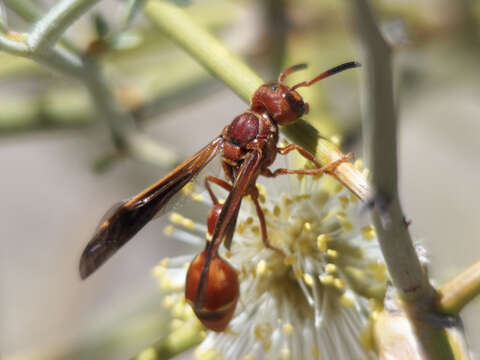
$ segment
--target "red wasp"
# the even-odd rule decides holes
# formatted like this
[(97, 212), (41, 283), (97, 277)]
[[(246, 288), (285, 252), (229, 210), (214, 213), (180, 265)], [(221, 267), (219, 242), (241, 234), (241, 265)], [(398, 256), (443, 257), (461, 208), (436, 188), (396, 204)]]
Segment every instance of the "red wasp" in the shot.
[[(223, 152), (222, 165), (227, 181), (211, 176), (206, 176), (205, 185), (213, 201), (214, 196), (209, 183), (215, 183), (229, 192), (222, 207), (214, 207), (219, 214), (212, 219), (215, 224), (212, 235), (212, 240), (208, 242), (205, 251), (193, 261), (192, 266), (201, 269), (191, 297), (194, 311), (207, 327), (222, 332), (231, 316), (221, 326), (209, 325), (208, 316), (225, 318), (225, 315), (205, 311), (205, 301), (210, 290), (209, 269), (227, 263), (219, 258), (217, 252), (218, 247), (223, 239), (226, 249), (230, 248), (238, 214), (243, 196), (250, 195), (255, 205), (260, 224), (262, 240), (266, 247), (284, 254), (280, 250), (275, 248), (269, 243), (264, 215), (259, 203), (256, 182), (259, 175), (274, 177), (281, 174), (296, 174), (317, 175), (323, 172), (331, 172), (342, 162), (346, 160), (348, 155), (323, 167), (315, 159), (314, 155), (298, 145), (292, 144), (282, 148), (278, 147), (279, 131), (278, 125), (291, 124), (308, 112), (308, 107), (296, 89), (309, 86), (322, 79), (339, 72), (360, 66), (357, 62), (347, 62), (322, 73), (309, 81), (304, 81), (290, 87), (283, 83), (286, 77), (294, 71), (306, 68), (306, 64), (295, 65), (282, 72), (277, 81), (260, 86), (252, 96), (250, 109), (234, 118), (232, 122), (224, 128), (221, 134), (190, 158), (186, 160), (157, 182), (127, 201), (121, 203), (109, 211), (82, 253), (79, 267), (81, 279), (85, 279), (107, 260), (142, 228), (155, 217), (168, 201), (199, 173), (218, 153)], [(317, 169), (292, 170), (281, 168), (273, 171), (268, 168), (274, 161), (277, 154), (284, 155), (294, 150), (298, 151), (303, 157), (313, 162)]]

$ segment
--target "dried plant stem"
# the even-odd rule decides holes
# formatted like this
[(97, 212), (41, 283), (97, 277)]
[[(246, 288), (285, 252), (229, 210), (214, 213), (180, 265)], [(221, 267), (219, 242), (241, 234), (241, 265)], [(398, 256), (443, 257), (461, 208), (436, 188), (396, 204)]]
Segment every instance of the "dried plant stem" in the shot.
[(391, 279), (400, 297), (404, 301), (406, 310), (410, 317), (412, 325), (416, 330), (417, 339), (421, 347), (422, 359), (453, 359), (453, 353), (443, 330), (428, 323), (426, 313), (433, 313), (435, 293), (415, 251), (412, 240), (408, 231), (400, 204), (397, 185), (397, 119), (393, 95), (391, 49), (379, 31), (367, 0), (351, 0), (354, 21), (357, 26), (359, 36), (365, 52), (366, 84), (366, 115), (364, 119), (365, 142), (368, 165), (372, 172), (371, 182), (375, 197), (372, 215), (379, 241)]
[(478, 295), (480, 295), (480, 260), (477, 261), (438, 289), (438, 296), (437, 307), (438, 311), (444, 313), (452, 315), (458, 315), (465, 305)]

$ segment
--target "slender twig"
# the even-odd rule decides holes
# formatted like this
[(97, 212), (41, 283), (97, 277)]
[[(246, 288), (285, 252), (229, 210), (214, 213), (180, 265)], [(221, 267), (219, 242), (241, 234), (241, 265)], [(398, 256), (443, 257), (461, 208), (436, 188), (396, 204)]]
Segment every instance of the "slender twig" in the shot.
[(34, 53), (40, 53), (48, 51), (60, 38), (64, 33), (78, 18), (99, 1), (100, 0), (63, 0), (58, 3), (34, 25), (33, 29), (29, 38), (28, 43)]
[(423, 301), (433, 298), (433, 290), (417, 256), (401, 210), (398, 194), (397, 181), (397, 146), (396, 137), (397, 118), (393, 98), (391, 50), (379, 32), (368, 4), (365, 0), (352, 0), (355, 21), (358, 26), (358, 33), (365, 49), (366, 91), (366, 109), (367, 113), (364, 119), (364, 128), (367, 163), (372, 172), (371, 183), (374, 190), (377, 202), (373, 214), (381, 247), (393, 282), (403, 299), (409, 301)]
[(438, 292), (439, 298), (438, 296), (437, 307), (438, 311), (444, 313), (452, 315), (458, 315), (465, 305), (469, 303), (473, 299), (480, 294), (480, 260), (478, 260), (445, 284), (441, 286)]
[(276, 76), (281, 72), (284, 65), (289, 27), (289, 23), (287, 15), (288, 2), (285, 0), (262, 0), (261, 3), (263, 7), (264, 17), (264, 28), (265, 38), (264, 40), (266, 48), (265, 52), (268, 56), (270, 60), (270, 66), (273, 76)]
[(96, 63), (92, 58), (85, 61), (85, 68), (83, 80), (96, 107), (102, 117), (107, 123), (111, 131), (114, 142), (118, 149), (125, 150), (130, 154), (142, 160), (163, 166), (173, 165), (177, 160), (175, 154), (170, 150), (151, 140), (136, 130), (134, 120), (116, 101), (110, 91), (105, 80)]
[(371, 181), (374, 194), (372, 215), (381, 249), (392, 281), (400, 297), (405, 303), (407, 312), (411, 317), (411, 322), (416, 331), (423, 356), (429, 359), (453, 359), (453, 354), (447, 339), (442, 329), (429, 324), (426, 314), (434, 312), (435, 293), (415, 251), (400, 205), (397, 184), (397, 117), (393, 98), (391, 50), (378, 29), (367, 0), (351, 0), (353, 15), (361, 42), (365, 51), (366, 85), (366, 107), (367, 113), (364, 118), (365, 144), (368, 164), (371, 168), (372, 174)]

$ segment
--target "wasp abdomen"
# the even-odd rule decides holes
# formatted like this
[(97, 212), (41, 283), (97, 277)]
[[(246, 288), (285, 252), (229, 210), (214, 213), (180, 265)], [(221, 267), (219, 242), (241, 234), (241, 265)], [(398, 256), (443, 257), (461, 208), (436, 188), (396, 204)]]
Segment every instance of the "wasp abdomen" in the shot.
[[(211, 260), (205, 285), (201, 294), (199, 294), (198, 289), (199, 284), (206, 257), (206, 250), (195, 257), (190, 266), (186, 277), (185, 296), (187, 301), (192, 307), (199, 320), (209, 329), (220, 332), (226, 328), (234, 313), (239, 294), (239, 285), (237, 273), (233, 267), (216, 253)], [(196, 297), (201, 295), (202, 299), (199, 305)]]

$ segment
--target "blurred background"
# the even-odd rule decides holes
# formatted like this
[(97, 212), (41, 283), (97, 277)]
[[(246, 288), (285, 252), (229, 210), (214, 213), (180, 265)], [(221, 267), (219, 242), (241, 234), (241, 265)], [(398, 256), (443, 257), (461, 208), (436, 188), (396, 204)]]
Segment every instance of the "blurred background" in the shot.
[[(161, 305), (161, 297), (150, 271), (163, 257), (189, 252), (188, 247), (163, 236), (165, 218), (150, 224), (96, 274), (82, 283), (77, 270), (79, 257), (101, 217), (112, 204), (135, 194), (167, 172), (169, 164), (141, 162), (121, 153), (113, 145), (107, 125), (98, 118), (85, 88), (77, 81), (52, 72), (30, 61), (0, 53), (0, 235), (0, 297), (0, 342), (2, 359), (128, 359), (166, 333), (167, 315)], [(480, 52), (480, 1), (417, 0), (372, 0), (380, 26), (393, 47), (400, 134), (399, 144), (401, 197), (406, 214), (412, 220), (411, 233), (426, 246), (431, 261), (430, 272), (439, 285), (479, 258), (480, 170), (478, 155), (480, 151), (480, 72), (477, 65)], [(127, 20), (130, 1), (102, 1), (65, 34), (76, 47), (99, 58), (109, 83), (119, 102), (133, 114), (140, 129), (174, 153), (178, 160), (185, 159), (217, 135), (230, 120), (248, 106), (231, 91), (208, 74), (185, 53), (163, 36), (139, 9), (133, 21)], [(307, 62), (310, 68), (292, 76), (291, 83), (311, 78), (327, 68), (362, 56), (348, 9), (348, 1), (282, 0), (195, 0), (185, 9), (265, 78), (274, 80), (282, 69), (297, 62)], [(361, 120), (362, 69), (348, 72), (301, 91), (310, 104), (311, 113), (304, 118), (316, 126), (322, 135), (339, 141), (343, 149), (362, 157)], [(24, 9), (43, 14), (55, 1), (8, 1), (4, 1), (1, 17), (11, 31), (29, 31), (32, 20)], [(462, 314), (472, 352), (480, 353), (480, 302), (473, 301)]]

